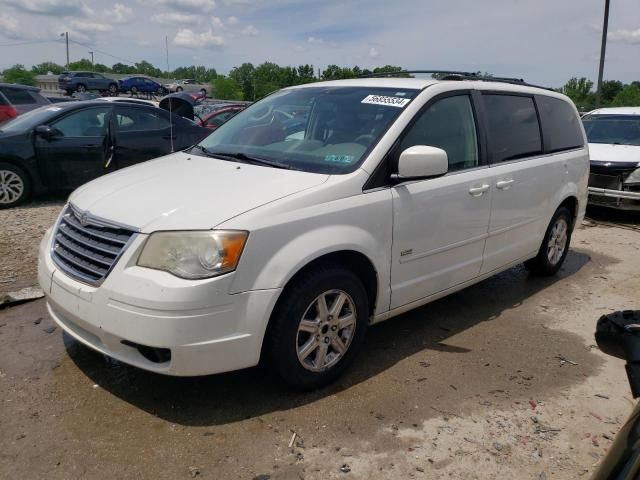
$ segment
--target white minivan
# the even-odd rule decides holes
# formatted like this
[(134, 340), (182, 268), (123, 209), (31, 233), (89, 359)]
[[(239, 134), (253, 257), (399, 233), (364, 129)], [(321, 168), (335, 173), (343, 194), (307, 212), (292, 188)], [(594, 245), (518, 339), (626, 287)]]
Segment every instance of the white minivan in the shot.
[(126, 363), (158, 373), (183, 376), (206, 375), (254, 366), (262, 360), (289, 385), (304, 389), (319, 387), (336, 378), (354, 358), (369, 326), (422, 305), (523, 262), (533, 274), (551, 275), (560, 268), (568, 251), (572, 230), (582, 220), (586, 206), (589, 159), (585, 134), (577, 111), (567, 96), (515, 82), (405, 78), (368, 78), (318, 83), (283, 89), (250, 106), (193, 148), (107, 175), (76, 190), (40, 246), (39, 277), (51, 315), (64, 331), (91, 348)]

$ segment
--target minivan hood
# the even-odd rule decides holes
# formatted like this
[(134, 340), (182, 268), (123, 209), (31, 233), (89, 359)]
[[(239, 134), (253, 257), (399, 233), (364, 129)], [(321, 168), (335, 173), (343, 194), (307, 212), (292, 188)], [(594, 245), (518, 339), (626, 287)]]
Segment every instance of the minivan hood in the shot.
[(209, 229), (233, 217), (279, 199), (322, 184), (328, 179), (328, 175), (273, 168), (226, 161), (180, 152), (118, 171), (99, 178), (79, 188), (71, 195), (70, 200), (75, 206), (98, 217), (140, 229), (144, 233), (162, 230)]
[(635, 162), (640, 164), (640, 146), (630, 145), (609, 144), (593, 143), (589, 143), (589, 152), (591, 161), (618, 163), (628, 163)]

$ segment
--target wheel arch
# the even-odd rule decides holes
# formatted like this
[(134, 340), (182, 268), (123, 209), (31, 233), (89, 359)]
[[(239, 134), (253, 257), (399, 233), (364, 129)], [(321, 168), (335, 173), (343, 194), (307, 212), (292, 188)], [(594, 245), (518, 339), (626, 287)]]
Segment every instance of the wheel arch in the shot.
[(23, 164), (23, 162), (17, 160), (11, 157), (0, 156), (0, 163), (6, 163), (11, 165), (21, 170), (26, 176), (31, 185), (32, 189), (36, 185), (40, 185), (34, 182), (37, 180), (33, 175), (29, 168), (26, 168)]
[(367, 294), (369, 309), (369, 315), (373, 315), (375, 308), (379, 292), (379, 286), (378, 272), (370, 258), (361, 252), (354, 250), (345, 249), (322, 254), (307, 263), (300, 268), (287, 280), (277, 301), (274, 307), (274, 312), (277, 308), (280, 301), (298, 278), (316, 269), (329, 265), (338, 265), (346, 268), (358, 276), (362, 282)]
[(379, 293), (378, 273), (371, 259), (363, 253), (356, 250), (346, 249), (342, 249), (322, 254), (315, 258), (309, 261), (295, 272), (286, 282), (279, 295), (269, 315), (268, 321), (264, 330), (264, 334), (261, 341), (261, 359), (265, 353), (265, 346), (272, 324), (273, 319), (275, 314), (288, 293), (295, 284), (296, 280), (309, 273), (317, 269), (330, 265), (336, 265), (345, 266), (359, 277), (362, 281), (368, 298), (367, 299), (369, 307), (369, 316), (372, 317), (375, 310), (376, 303)]

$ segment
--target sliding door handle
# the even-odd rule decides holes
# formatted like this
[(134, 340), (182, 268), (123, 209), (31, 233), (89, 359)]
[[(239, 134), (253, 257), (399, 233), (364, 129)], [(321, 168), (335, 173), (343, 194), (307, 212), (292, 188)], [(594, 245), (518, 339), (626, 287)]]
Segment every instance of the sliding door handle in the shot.
[(469, 194), (475, 197), (481, 196), (481, 195), (489, 190), (490, 186), (487, 184), (483, 184), (483, 185), (470, 188), (469, 190)]

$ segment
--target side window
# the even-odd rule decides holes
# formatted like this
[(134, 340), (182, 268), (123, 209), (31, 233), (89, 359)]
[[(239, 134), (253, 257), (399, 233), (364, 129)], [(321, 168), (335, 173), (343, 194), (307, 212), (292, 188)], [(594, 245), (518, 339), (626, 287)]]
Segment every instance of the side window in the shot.
[(583, 147), (584, 145), (584, 140), (580, 124), (580, 120), (571, 105), (567, 102), (561, 99), (541, 95), (536, 97), (536, 101), (538, 108), (542, 125), (545, 147), (545, 152), (555, 152)]
[(33, 97), (31, 96), (29, 91), (20, 89), (10, 88), (3, 88), (2, 92), (7, 98), (11, 104), (16, 105), (24, 105), (36, 103)]
[(224, 123), (236, 113), (236, 112), (231, 111), (227, 111), (213, 116), (207, 120), (207, 125), (217, 127), (223, 124)]
[(91, 108), (74, 112), (55, 122), (51, 126), (55, 128), (65, 137), (95, 137), (107, 135), (107, 121), (108, 108)]
[(518, 159), (542, 153), (542, 143), (539, 124), (533, 98), (524, 96), (492, 94), (483, 94), (483, 96), (488, 122), (489, 147), (491, 152), (493, 163)]
[(161, 130), (169, 127), (170, 123), (168, 119), (160, 115), (160, 113), (147, 109), (141, 108), (127, 107), (125, 108), (118, 108), (116, 112), (115, 119), (118, 131), (124, 132), (141, 131)]
[(441, 148), (447, 152), (449, 167), (449, 171), (453, 171), (476, 167), (479, 163), (478, 146), (475, 122), (470, 97), (466, 95), (458, 95), (439, 100), (429, 106), (427, 110), (423, 112), (402, 140), (400, 146), (400, 152), (415, 145), (423, 145)]

